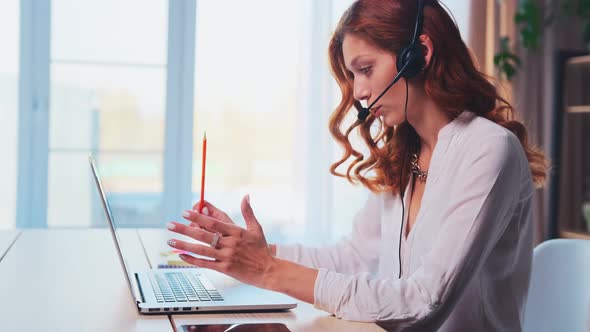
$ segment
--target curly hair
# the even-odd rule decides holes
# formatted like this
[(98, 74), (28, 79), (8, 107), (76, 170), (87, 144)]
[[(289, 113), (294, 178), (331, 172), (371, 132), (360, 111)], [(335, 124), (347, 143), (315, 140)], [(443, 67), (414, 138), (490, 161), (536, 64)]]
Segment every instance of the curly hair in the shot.
[[(404, 122), (394, 127), (387, 127), (371, 113), (364, 123), (357, 122), (343, 133), (341, 128), (343, 121), (352, 108), (359, 105), (353, 98), (353, 82), (343, 60), (342, 43), (346, 34), (356, 34), (376, 46), (393, 54), (398, 54), (402, 48), (411, 42), (418, 4), (416, 0), (357, 0), (342, 16), (331, 38), (328, 51), (331, 69), (342, 93), (342, 99), (330, 117), (329, 126), (331, 134), (344, 150), (342, 158), (331, 166), (330, 170), (333, 175), (347, 178), (353, 185), (359, 182), (373, 192), (390, 192), (394, 194), (406, 186), (410, 178), (409, 165), (402, 162), (409, 151), (417, 151), (419, 142), (417, 134), (409, 123)], [(511, 104), (501, 97), (486, 75), (478, 71), (467, 47), (461, 38), (459, 30), (452, 18), (437, 0), (425, 0), (423, 32), (432, 40), (434, 51), (430, 63), (420, 75), (424, 82), (424, 91), (433, 101), (452, 118), (467, 110), (492, 121), (512, 131), (520, 140), (528, 160), (534, 184), (538, 187), (544, 185), (548, 163), (542, 151), (527, 141), (527, 131), (524, 125), (515, 119), (515, 111)], [(350, 131), (358, 126), (361, 137), (371, 153), (365, 160), (363, 154), (353, 148), (349, 140)], [(335, 170), (352, 156), (354, 160), (348, 165), (345, 175)], [(374, 138), (370, 129), (376, 120), (379, 124), (379, 132)], [(374, 176), (365, 176), (370, 171), (374, 171)]]

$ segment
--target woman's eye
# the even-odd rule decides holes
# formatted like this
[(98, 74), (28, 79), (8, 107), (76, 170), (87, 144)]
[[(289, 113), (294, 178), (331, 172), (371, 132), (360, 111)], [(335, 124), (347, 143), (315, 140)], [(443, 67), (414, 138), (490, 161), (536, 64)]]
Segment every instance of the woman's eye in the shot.
[(370, 72), (372, 68), (372, 66), (365, 66), (367, 67), (363, 67), (359, 70), (364, 74), (366, 74), (370, 73)]

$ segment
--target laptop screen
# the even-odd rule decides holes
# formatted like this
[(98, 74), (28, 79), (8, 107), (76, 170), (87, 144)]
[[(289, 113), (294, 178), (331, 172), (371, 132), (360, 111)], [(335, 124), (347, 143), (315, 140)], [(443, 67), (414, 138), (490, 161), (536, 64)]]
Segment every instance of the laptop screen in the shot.
[(105, 214), (113, 239), (115, 243), (119, 259), (122, 266), (125, 272), (126, 278), (133, 297), (137, 299), (131, 279), (130, 271), (126, 262), (123, 256), (118, 235), (116, 229), (116, 225), (110, 208), (108, 202), (105, 190), (104, 190), (96, 164), (96, 163), (91, 153), (88, 158), (96, 185), (102, 204)]

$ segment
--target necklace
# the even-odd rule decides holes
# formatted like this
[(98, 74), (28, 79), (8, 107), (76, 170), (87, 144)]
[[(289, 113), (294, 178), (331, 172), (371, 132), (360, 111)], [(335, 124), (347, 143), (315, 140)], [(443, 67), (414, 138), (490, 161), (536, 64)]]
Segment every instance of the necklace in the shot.
[(428, 172), (426, 171), (422, 171), (419, 165), (418, 164), (418, 155), (414, 152), (411, 156), (410, 165), (411, 163), (411, 169), (412, 173), (414, 173), (420, 181), (425, 182), (427, 178)]

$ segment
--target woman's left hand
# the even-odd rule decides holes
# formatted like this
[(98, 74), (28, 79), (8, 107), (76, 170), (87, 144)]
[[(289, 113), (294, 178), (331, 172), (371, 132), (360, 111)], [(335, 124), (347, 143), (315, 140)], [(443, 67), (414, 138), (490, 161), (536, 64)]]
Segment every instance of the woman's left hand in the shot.
[(209, 257), (215, 260), (196, 258), (189, 255), (179, 255), (183, 260), (193, 265), (218, 271), (245, 283), (263, 288), (268, 288), (267, 278), (274, 260), (270, 252), (262, 229), (253, 212), (249, 202), (249, 194), (243, 198), (241, 205), (242, 214), (245, 220), (247, 228), (245, 229), (233, 224), (221, 221), (193, 211), (184, 211), (183, 218), (201, 227), (192, 227), (176, 222), (171, 222), (166, 226), (172, 231), (211, 245), (205, 245), (174, 239), (168, 240), (168, 245), (174, 248), (191, 252), (198, 255)]

